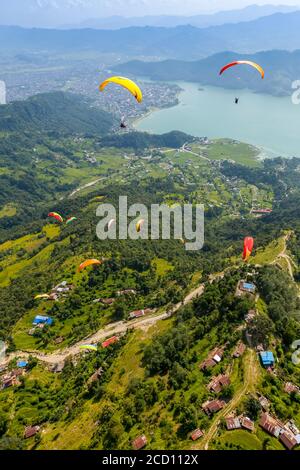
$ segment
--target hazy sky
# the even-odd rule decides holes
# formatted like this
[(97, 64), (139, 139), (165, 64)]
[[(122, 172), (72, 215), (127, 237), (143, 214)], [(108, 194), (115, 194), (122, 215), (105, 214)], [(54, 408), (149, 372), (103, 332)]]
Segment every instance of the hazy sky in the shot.
[(39, 26), (50, 24), (58, 24), (78, 22), (82, 21), (88, 18), (94, 18), (113, 15), (130, 16), (136, 16), (164, 14), (173, 15), (190, 15), (207, 12), (214, 12), (229, 9), (238, 9), (254, 3), (262, 5), (267, 4), (295, 5), (300, 6), (300, 0), (226, 0), (0, 0), (0, 24), (29, 24)]

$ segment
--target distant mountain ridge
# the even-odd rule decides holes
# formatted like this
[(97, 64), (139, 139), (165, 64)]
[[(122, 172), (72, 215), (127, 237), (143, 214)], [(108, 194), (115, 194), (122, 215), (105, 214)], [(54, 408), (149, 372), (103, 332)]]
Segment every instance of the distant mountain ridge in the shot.
[(171, 60), (156, 62), (152, 62), (132, 61), (115, 67), (116, 72), (121, 73), (148, 77), (153, 80), (160, 80), (164, 81), (177, 80), (197, 82), (203, 85), (210, 85), (236, 89), (249, 88), (257, 92), (267, 93), (278, 96), (289, 95), (292, 91), (291, 86), (293, 81), (300, 77), (300, 49), (293, 52), (275, 50), (273, 51), (260, 52), (252, 55), (247, 55), (247, 60), (252, 60), (262, 65), (266, 72), (265, 80), (262, 81), (256, 70), (245, 67), (239, 67), (234, 69), (228, 70), (226, 74), (219, 76), (219, 71), (223, 65), (233, 60), (245, 59), (245, 56), (234, 52), (222, 52), (201, 60), (192, 62)]
[(109, 132), (112, 128), (115, 122), (113, 117), (107, 112), (90, 108), (88, 104), (84, 103), (82, 98), (68, 93), (58, 92), (35, 95), (25, 101), (18, 101), (5, 105), (0, 106), (0, 131), (14, 131), (18, 132), (27, 131), (56, 131), (62, 133), (68, 133), (72, 134), (76, 133), (85, 134), (89, 133), (102, 136)]
[(228, 24), (201, 29), (191, 26), (180, 26), (173, 28), (135, 27), (112, 31), (108, 30), (79, 29), (71, 30), (26, 29), (17, 27), (0, 27), (0, 51), (19, 53), (25, 51), (56, 51), (63, 52), (94, 50), (107, 53), (120, 53), (135, 57), (140, 56), (188, 60), (196, 60), (226, 50), (234, 50), (240, 53), (253, 53), (263, 50), (280, 49), (291, 50), (300, 49), (300, 11), (285, 14), (279, 13), (252, 21), (234, 24)]
[(265, 16), (269, 16), (276, 13), (287, 13), (298, 10), (298, 6), (272, 5), (250, 5), (241, 9), (220, 11), (216, 13), (204, 14), (189, 16), (161, 15), (149, 16), (129, 17), (115, 16), (103, 18), (93, 18), (83, 21), (77, 25), (66, 25), (65, 28), (84, 28), (107, 29), (119, 29), (136, 26), (142, 27), (146, 26), (159, 27), (174, 27), (182, 25), (189, 25), (201, 28), (220, 25), (228, 23), (235, 23), (251, 21)]
[[(276, 5), (252, 5), (240, 9), (221, 11), (217, 13), (199, 14), (192, 16), (175, 16), (178, 10), (170, 8), (171, 16), (167, 9), (160, 10), (165, 12), (164, 16), (156, 13), (151, 16), (137, 16), (141, 15), (152, 15), (151, 11), (159, 11), (154, 7), (147, 9), (147, 4), (140, 6), (138, 1), (120, 0), (113, 2), (94, 0), (14, 0), (7, 1), (2, 0), (1, 5), (1, 23), (8, 25), (18, 25), (26, 27), (36, 27), (57, 28), (67, 23), (73, 27), (87, 27), (107, 29), (113, 29), (134, 26), (159, 26), (172, 27), (183, 24), (191, 24), (198, 27), (204, 27), (231, 22), (248, 21), (278, 12), (289, 12), (298, 8), (294, 6)], [(110, 11), (119, 11), (121, 16), (110, 16)], [(111, 7), (110, 2), (114, 8), (117, 3), (118, 10)]]

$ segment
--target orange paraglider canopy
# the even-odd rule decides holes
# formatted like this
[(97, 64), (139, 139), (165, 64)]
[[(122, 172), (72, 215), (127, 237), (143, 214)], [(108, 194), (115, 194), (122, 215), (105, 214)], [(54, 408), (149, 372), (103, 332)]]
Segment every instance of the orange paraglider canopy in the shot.
[(239, 65), (245, 64), (254, 67), (261, 75), (262, 79), (264, 79), (265, 73), (263, 68), (258, 64), (252, 61), (244, 60), (237, 60), (239, 61), (234, 61), (224, 66), (220, 71), (219, 75), (221, 75), (228, 69), (234, 66)]
[(82, 263), (80, 265), (78, 269), (80, 272), (87, 267), (91, 265), (101, 265), (102, 263), (102, 261), (95, 259), (90, 259), (86, 260)]
[(247, 261), (251, 255), (254, 245), (254, 239), (251, 237), (247, 237), (244, 239), (244, 243), (243, 258), (246, 262)]

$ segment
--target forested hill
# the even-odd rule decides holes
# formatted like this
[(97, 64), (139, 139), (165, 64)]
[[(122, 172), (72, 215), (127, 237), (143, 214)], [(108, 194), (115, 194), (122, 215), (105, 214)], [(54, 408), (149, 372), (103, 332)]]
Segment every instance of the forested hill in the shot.
[(132, 132), (124, 134), (120, 134), (108, 135), (101, 139), (101, 144), (106, 147), (125, 148), (132, 148), (139, 150), (151, 147), (164, 147), (177, 148), (181, 147), (184, 143), (192, 141), (194, 138), (191, 136), (179, 131), (174, 131), (160, 135), (151, 134), (143, 132)]
[(104, 135), (110, 131), (114, 124), (114, 118), (108, 113), (104, 111), (91, 108), (89, 104), (82, 101), (82, 97), (67, 93), (57, 92), (41, 94), (29, 98), (25, 101), (14, 102), (7, 105), (0, 106), (0, 131), (57, 131), (61, 133), (69, 133), (73, 134), (77, 133), (86, 134)]
[(216, 54), (201, 60), (188, 62), (177, 60), (170, 60), (155, 62), (132, 61), (115, 67), (118, 73), (129, 73), (138, 76), (146, 76), (154, 80), (181, 80), (194, 82), (198, 82), (204, 85), (208, 85), (219, 86), (236, 89), (249, 88), (258, 92), (267, 93), (278, 96), (283, 95), (290, 95), (292, 82), (300, 75), (300, 50), (296, 50), (292, 52), (277, 50), (260, 52), (252, 55), (247, 54), (247, 59), (261, 64), (265, 70), (266, 74), (266, 80), (261, 80), (256, 70), (252, 70), (247, 67), (239, 67), (238, 69), (228, 70), (221, 78), (218, 73), (223, 65), (234, 60), (240, 60), (245, 59), (244, 55), (239, 54), (235, 52), (224, 52)]

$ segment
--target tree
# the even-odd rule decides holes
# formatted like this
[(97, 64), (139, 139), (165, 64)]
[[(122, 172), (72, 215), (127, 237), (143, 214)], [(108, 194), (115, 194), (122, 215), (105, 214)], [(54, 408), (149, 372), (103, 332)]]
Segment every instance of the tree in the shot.
[(263, 450), (268, 450), (268, 447), (271, 441), (269, 437), (268, 437), (264, 439), (263, 442), (262, 446)]
[(272, 321), (268, 317), (264, 315), (257, 315), (253, 320), (249, 327), (248, 331), (252, 336), (252, 341), (254, 345), (258, 345), (258, 344), (262, 343), (268, 346), (270, 340), (270, 336), (274, 333), (274, 325)]
[(22, 450), (24, 447), (24, 440), (20, 438), (16, 437), (6, 437), (6, 436), (1, 439), (0, 440), (0, 450)]
[(261, 410), (261, 406), (258, 400), (257, 400), (253, 397), (249, 397), (251, 398), (248, 398), (245, 404), (245, 410), (248, 416), (254, 420), (256, 420)]
[(0, 409), (0, 436), (4, 435), (7, 430), (8, 424), (8, 418), (6, 414), (2, 411)]
[(222, 392), (222, 397), (229, 400), (233, 398), (234, 394), (234, 389), (232, 385), (230, 385), (225, 388), (224, 389)]
[(182, 387), (182, 386), (186, 380), (187, 376), (187, 371), (181, 366), (176, 361), (170, 371), (169, 381), (171, 385), (172, 385), (174, 389), (178, 389)]
[(126, 315), (126, 309), (125, 305), (121, 300), (120, 302), (116, 302), (114, 306), (114, 311), (113, 316), (115, 320), (119, 321), (124, 319)]

